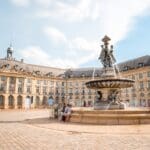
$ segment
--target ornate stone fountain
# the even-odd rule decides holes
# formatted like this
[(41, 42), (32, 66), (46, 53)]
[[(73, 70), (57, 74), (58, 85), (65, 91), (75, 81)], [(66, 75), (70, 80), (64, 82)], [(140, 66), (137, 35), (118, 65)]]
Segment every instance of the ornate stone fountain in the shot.
[(120, 97), (120, 90), (123, 88), (128, 88), (133, 86), (134, 82), (135, 81), (123, 78), (122, 78), (118, 76), (118, 72), (119, 72), (114, 65), (116, 61), (116, 60), (113, 54), (113, 47), (111, 44), (110, 49), (108, 48), (109, 42), (111, 39), (107, 36), (105, 36), (102, 40), (104, 43), (105, 44), (101, 46), (102, 49), (99, 58), (101, 61), (103, 66), (102, 71), (101, 79), (97, 80), (93, 80), (86, 83), (87, 88), (94, 89), (96, 89), (98, 97), (97, 98), (95, 101), (94, 105), (94, 109), (123, 109), (125, 108), (125, 104), (121, 102)]
[(113, 55), (113, 46), (110, 46), (110, 50), (108, 47), (110, 39), (107, 35), (102, 40), (105, 44), (101, 46), (102, 50), (99, 58), (103, 65), (101, 78), (97, 80), (92, 80), (86, 83), (87, 88), (93, 89), (97, 90), (97, 94), (98, 96), (94, 104), (94, 109), (92, 108), (73, 108), (73, 111), (71, 115), (70, 122), (81, 123), (95, 124), (104, 125), (113, 125), (132, 124), (150, 124), (150, 110), (140, 109), (125, 109), (125, 104), (121, 102), (120, 97), (120, 90), (123, 88), (128, 88), (133, 86), (134, 82), (135, 81), (131, 80), (118, 76), (119, 72), (114, 66), (114, 64), (116, 61), (115, 57)]

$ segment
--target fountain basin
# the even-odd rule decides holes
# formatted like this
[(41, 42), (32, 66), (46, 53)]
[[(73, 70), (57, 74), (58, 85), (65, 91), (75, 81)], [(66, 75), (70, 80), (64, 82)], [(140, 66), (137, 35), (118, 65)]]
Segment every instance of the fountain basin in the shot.
[(79, 108), (80, 109), (73, 109), (70, 120), (70, 122), (78, 123), (89, 124), (109, 125), (125, 125), (142, 124), (150, 124), (150, 110), (140, 110), (142, 109), (132, 110), (133, 109), (129, 110), (95, 110), (87, 108), (83, 109)]
[(127, 88), (132, 87), (135, 81), (130, 79), (120, 78), (116, 79), (118, 78), (111, 78), (113, 79), (109, 78), (111, 79), (104, 79), (94, 80), (87, 82), (86, 83), (87, 88), (94, 89), (110, 88), (108, 89), (112, 88)]

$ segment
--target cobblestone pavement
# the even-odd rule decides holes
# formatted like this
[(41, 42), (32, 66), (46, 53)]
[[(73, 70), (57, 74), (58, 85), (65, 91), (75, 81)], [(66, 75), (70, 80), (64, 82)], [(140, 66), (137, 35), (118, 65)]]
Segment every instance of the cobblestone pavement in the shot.
[(0, 150), (150, 150), (150, 125), (135, 125), (123, 126), (125, 125), (118, 126), (114, 126), (82, 125), (70, 123), (63, 123), (49, 118), (49, 110), (41, 110), (19, 111), (15, 111), (0, 111)]

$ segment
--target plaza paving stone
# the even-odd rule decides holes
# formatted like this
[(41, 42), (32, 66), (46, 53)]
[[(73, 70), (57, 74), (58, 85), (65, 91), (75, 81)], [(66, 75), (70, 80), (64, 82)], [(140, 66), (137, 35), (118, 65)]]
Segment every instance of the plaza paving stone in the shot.
[(150, 150), (150, 125), (132, 125), (108, 126), (84, 124), (80, 125), (80, 124), (67, 123), (69, 122), (64, 123), (53, 119), (49, 119), (49, 110), (30, 110), (26, 111), (22, 110), (4, 110), (0, 111), (0, 150)]

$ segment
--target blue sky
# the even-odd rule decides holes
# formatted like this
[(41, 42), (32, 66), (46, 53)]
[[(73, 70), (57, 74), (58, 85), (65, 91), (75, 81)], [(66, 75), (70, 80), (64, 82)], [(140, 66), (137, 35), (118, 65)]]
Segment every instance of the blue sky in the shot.
[(0, 57), (6, 57), (6, 50), (11, 41), (14, 49), (14, 57), (19, 60), (23, 58), (26, 63), (39, 64), (48, 66), (65, 68), (84, 67), (97, 67), (101, 65), (98, 59), (101, 50), (100, 45), (102, 44), (101, 40), (106, 33), (112, 40), (110, 44), (114, 44), (114, 54), (118, 63), (124, 61), (145, 55), (149, 55), (150, 53), (150, 11), (150, 0), (125, 0), (127, 1), (119, 0), (48, 0), (7, 0), (3, 1), (0, 1), (0, 49)]

